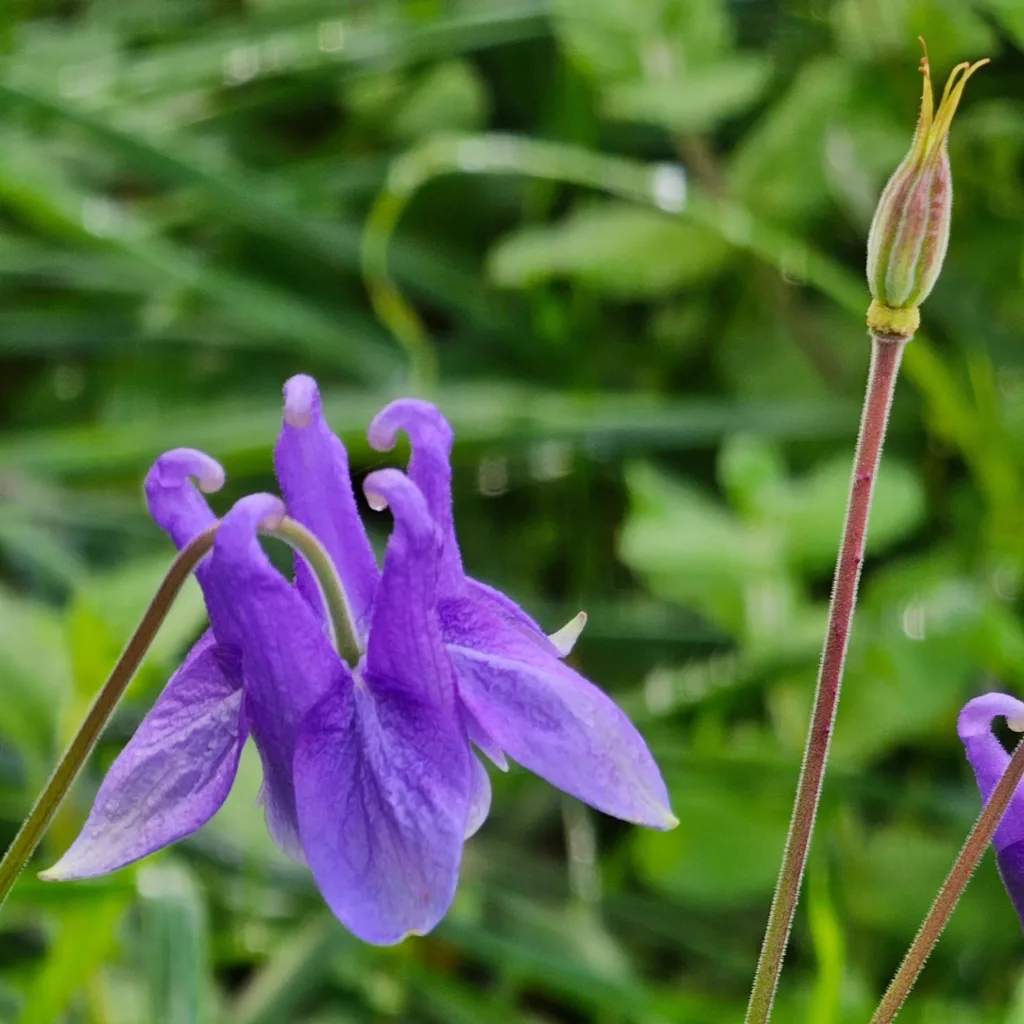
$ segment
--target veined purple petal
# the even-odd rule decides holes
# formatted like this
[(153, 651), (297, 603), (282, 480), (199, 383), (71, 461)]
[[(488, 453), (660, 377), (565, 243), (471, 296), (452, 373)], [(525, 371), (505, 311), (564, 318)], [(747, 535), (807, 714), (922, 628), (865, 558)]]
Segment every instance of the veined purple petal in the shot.
[[(492, 616), (503, 622), (509, 627), (517, 629), (541, 647), (546, 653), (563, 658), (572, 648), (563, 652), (534, 620), (515, 602), (501, 591), (474, 579), (465, 577), (466, 590), (464, 596), (468, 601), (487, 606)], [(442, 609), (442, 627), (444, 631), (445, 610)], [(449, 608), (449, 614), (455, 613)]]
[[(275, 449), (275, 470), (291, 516), (313, 532), (330, 555), (344, 587), (360, 635), (365, 638), (379, 574), (375, 558), (360, 519), (352, 486), (347, 453), (341, 441), (330, 429), (323, 416), (317, 384), (310, 376), (298, 375), (286, 382), (284, 389), (284, 415), (282, 431)], [(300, 591), (313, 607), (322, 612), (320, 595), (312, 574), (301, 558), (296, 558), (296, 581)]]
[[(988, 693), (972, 700), (963, 708), (958, 721), (958, 733), (965, 747), (968, 759), (974, 771), (983, 802), (987, 802), (1010, 761), (1010, 755), (992, 731), (992, 720), (997, 717), (1004, 717), (1016, 727), (1024, 723), (1024, 702), (1006, 694)], [(1024, 784), (1015, 792), (993, 837), (993, 844), (1002, 878), (1019, 916), (1024, 924)]]
[(41, 876), (51, 880), (83, 879), (110, 872), (150, 854), (194, 832), (214, 815), (226, 798), (234, 780), (246, 734), (242, 719), (241, 669), (237, 650), (216, 644), (208, 632), (173, 677), (103, 781), (82, 832), (58, 863)]
[(470, 742), (475, 746), (497, 767), (503, 772), (508, 772), (508, 763), (503, 751), (495, 740), (474, 717), (464, 703), (460, 700), (463, 722)]
[(383, 571), (372, 616), (372, 624), (366, 653), (364, 677), (371, 689), (408, 690), (455, 715), (454, 679), (442, 642), (436, 608), (438, 567), (441, 551), (441, 538), (420, 491), (403, 473), (394, 469), (383, 469), (370, 474), (363, 485), (371, 505), (378, 510), (390, 506), (394, 516), (394, 527), (386, 551)]
[(361, 686), (347, 691), (333, 690), (307, 716), (296, 749), (294, 777), (301, 836), (310, 869), (328, 905), (345, 926), (364, 941), (384, 945), (396, 943), (408, 935), (426, 933), (444, 916), (455, 893), (468, 817), (471, 761), (464, 735), (451, 714), (428, 699), (420, 699), (411, 684), (375, 693)]
[(351, 688), (351, 675), (329, 643), (317, 614), (285, 579), (275, 570), (258, 542), (257, 531), (264, 522), (279, 520), (285, 510), (279, 498), (259, 493), (239, 500), (223, 519), (216, 538), (209, 571), (232, 598), (226, 613), (229, 627), (243, 653), (247, 713), (263, 765), (268, 828), (283, 850), (297, 856), (299, 847), (292, 777), (292, 762), (300, 726), (309, 709), (332, 687)]
[(478, 723), (509, 756), (558, 787), (610, 815), (657, 828), (672, 828), (676, 823), (662, 777), (642, 737), (619, 707), (607, 696), (556, 657), (546, 654), (530, 639), (490, 618), (485, 607), (465, 608), (447, 645), (462, 701)]

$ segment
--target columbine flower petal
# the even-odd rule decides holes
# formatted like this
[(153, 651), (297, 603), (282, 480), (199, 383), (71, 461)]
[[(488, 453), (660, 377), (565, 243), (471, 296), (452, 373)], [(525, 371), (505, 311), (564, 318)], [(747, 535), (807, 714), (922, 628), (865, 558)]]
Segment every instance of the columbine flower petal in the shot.
[(477, 721), (511, 758), (566, 792), (612, 816), (657, 828), (673, 828), (678, 822), (670, 812), (668, 795), (659, 771), (642, 737), (619, 707), (601, 691), (558, 659), (539, 657), (528, 649), (529, 642), (508, 637), (496, 654), (494, 644), (486, 651), (449, 642), (448, 649), (456, 671), (461, 697)]
[(413, 446), (407, 474), (424, 496), (430, 513), (441, 530), (443, 541), (442, 564), (439, 581), (439, 597), (443, 604), (447, 599), (464, 597), (493, 606), (493, 610), (513, 626), (524, 631), (542, 645), (556, 652), (539, 625), (518, 605), (497, 589), (469, 578), (464, 574), (454, 526), (452, 505), (450, 456), (453, 439), (451, 427), (437, 408), (428, 402), (406, 398), (389, 403), (372, 421), (368, 433), (369, 442), (376, 450), (387, 451), (395, 447), (398, 431), (405, 431)]
[(471, 769), (472, 777), (470, 793), (470, 807), (465, 829), (464, 838), (468, 839), (476, 833), (486, 820), (489, 814), (492, 800), (492, 789), (489, 776), (485, 767), (474, 755), (471, 759)]
[(305, 719), (296, 752), (294, 774), (301, 834), (310, 867), (330, 908), (351, 931), (366, 940), (385, 945), (431, 929), (445, 913), (454, 895), (471, 800), (471, 757), (455, 704), (454, 683), (438, 630), (435, 607), (440, 538), (417, 489), (397, 470), (382, 470), (367, 477), (366, 490), (374, 507), (392, 506), (395, 523), (374, 608), (365, 663), (354, 691), (332, 690)]
[[(202, 531), (216, 523), (217, 519), (200, 492), (216, 492), (223, 486), (225, 475), (221, 466), (209, 456), (195, 449), (179, 448), (167, 452), (158, 458), (147, 474), (144, 487), (150, 512), (154, 520), (168, 535), (178, 549), (182, 549)], [(220, 612), (230, 603), (230, 596), (217, 586), (215, 575), (210, 572), (210, 559), (204, 559), (196, 569), (196, 576), (202, 588), (212, 627), (220, 643), (228, 642), (230, 637), (217, 630), (226, 624)]]
[(430, 512), (443, 531), (445, 547), (439, 606), (443, 639), (455, 670), (459, 693), (468, 717), (470, 734), (485, 753), (496, 746), (549, 782), (607, 813), (652, 827), (669, 828), (676, 824), (661, 775), (642, 737), (610, 698), (559, 660), (575, 640), (573, 626), (554, 642), (507, 596), (463, 576), (452, 517), (450, 456), (452, 433), (441, 412), (427, 402), (404, 398), (383, 409), (370, 426), (369, 439), (374, 448), (392, 448), (398, 431), (405, 430), (413, 444), (409, 475), (427, 499)]
[[(1024, 702), (1006, 694), (990, 693), (974, 699), (965, 706), (958, 720), (958, 733), (965, 747), (968, 759), (974, 771), (983, 801), (987, 802), (1010, 761), (1009, 755), (991, 729), (993, 719), (1002, 715), (1018, 732), (1024, 730)], [(1024, 787), (1018, 787), (993, 837), (993, 843), (1001, 876), (1019, 916), (1024, 925)]]
[[(360, 520), (351, 481), (347, 454), (343, 445), (326, 424), (316, 383), (309, 376), (299, 375), (285, 383), (283, 428), (275, 450), (275, 469), (291, 516), (311, 530), (330, 554), (345, 588), (357, 628), (364, 637), (369, 624), (369, 615), (379, 575), (374, 555)], [(299, 557), (296, 561), (296, 582), (301, 592), (315, 608), (320, 608), (319, 592), (308, 568)]]
[(309, 605), (272, 566), (256, 536), (263, 523), (279, 521), (285, 510), (279, 498), (259, 493), (239, 500), (221, 521), (210, 562), (210, 574), (232, 598), (224, 613), (228, 628), (241, 649), (247, 709), (253, 736), (262, 759), (268, 827), (281, 848), (301, 860), (292, 776), (292, 762), (300, 725), (308, 711), (333, 687), (351, 688), (351, 677), (332, 648), (321, 623)]
[(58, 863), (42, 875), (51, 880), (86, 878), (110, 872), (150, 854), (197, 830), (219, 809), (232, 786), (246, 734), (242, 718), (241, 672), (236, 650), (218, 645), (208, 633), (174, 676), (106, 776), (82, 832)]

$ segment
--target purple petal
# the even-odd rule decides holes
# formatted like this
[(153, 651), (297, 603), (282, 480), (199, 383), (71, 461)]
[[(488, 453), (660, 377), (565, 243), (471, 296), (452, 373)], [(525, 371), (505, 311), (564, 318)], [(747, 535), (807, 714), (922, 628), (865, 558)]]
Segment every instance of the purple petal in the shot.
[(451, 620), (453, 631), (446, 646), (455, 669), (459, 695), (474, 719), (509, 756), (554, 785), (601, 810), (622, 819), (659, 828), (671, 828), (676, 824), (662, 777), (642, 737), (619, 707), (607, 696), (556, 657), (544, 653), (530, 638), (489, 616), (487, 608), (464, 605)]
[(508, 763), (503, 751), (494, 739), (475, 718), (463, 702), (461, 706), (463, 722), (470, 742), (486, 755), (490, 761), (503, 772), (508, 772)]
[(436, 406), (421, 400), (406, 398), (391, 402), (375, 417), (367, 433), (371, 446), (378, 450), (392, 450), (399, 432), (403, 431), (409, 436), (412, 450), (408, 468), (409, 477), (424, 496), (429, 513), (441, 531), (443, 545), (438, 587), (442, 599), (463, 598), (489, 606), (492, 613), (531, 636), (549, 653), (558, 653), (538, 624), (512, 600), (496, 589), (465, 576), (454, 527), (450, 457), (454, 435), (449, 424)]
[[(538, 645), (545, 653), (558, 657), (564, 657), (569, 651), (563, 652), (545, 633), (541, 627), (517, 604), (501, 591), (474, 579), (467, 577), (465, 581), (466, 586), (465, 599), (478, 605), (487, 607), (491, 615), (510, 628), (515, 628)], [(444, 631), (444, 621), (442, 617), (442, 628)]]
[(299, 727), (310, 708), (333, 686), (351, 687), (351, 677), (325, 635), (323, 625), (309, 605), (269, 562), (256, 537), (261, 523), (279, 521), (284, 511), (280, 500), (270, 495), (257, 494), (239, 500), (223, 519), (216, 538), (210, 569), (231, 599), (226, 612), (226, 627), (243, 653), (246, 709), (264, 770), (264, 791), (268, 829), (285, 852), (298, 855), (299, 847), (291, 769)]
[(429, 513), (441, 532), (442, 550), (439, 572), (439, 590), (443, 595), (462, 592), (464, 575), (453, 523), (450, 456), (453, 440), (452, 428), (437, 408), (428, 402), (405, 397), (390, 403), (373, 420), (368, 431), (369, 442), (376, 450), (387, 451), (395, 447), (398, 431), (404, 431), (410, 438), (412, 450), (408, 468), (409, 477), (423, 495)]
[(241, 719), (241, 672), (237, 650), (216, 644), (209, 632), (197, 645), (171, 680), (103, 781), (82, 832), (58, 863), (41, 876), (53, 881), (92, 877), (113, 871), (150, 854), (195, 831), (213, 816), (229, 793), (246, 736)]
[(453, 716), (428, 699), (419, 699), (412, 684), (376, 694), (362, 687), (329, 693), (306, 719), (296, 749), (294, 776), (301, 837), (310, 869), (329, 907), (348, 929), (365, 941), (383, 945), (396, 943), (409, 934), (422, 934), (434, 927), (447, 910), (455, 893), (469, 809), (471, 757), (464, 737)]
[(1023, 927), (1024, 927), (1024, 840), (1019, 840), (997, 851), (997, 864), (1002, 879)]
[[(983, 801), (987, 802), (1010, 761), (1010, 756), (991, 729), (993, 719), (1000, 716), (1015, 722), (1024, 722), (1024, 703), (1011, 696), (998, 693), (989, 693), (973, 699), (963, 708), (958, 721), (958, 733), (965, 747), (968, 759), (974, 771)], [(994, 835), (993, 844), (997, 852), (1024, 840), (1024, 783), (1014, 795)]]
[[(965, 747), (968, 759), (974, 771), (983, 802), (987, 802), (1012, 758), (991, 730), (993, 718), (1003, 716), (1017, 728), (1024, 722), (1024, 703), (1008, 695), (990, 692), (972, 700), (963, 708), (958, 721), (958, 733)], [(1024, 926), (1024, 785), (1020, 785), (1014, 794), (994, 834), (993, 844), (1001, 877), (1021, 921)]]
[[(179, 550), (217, 520), (193, 481), (205, 492), (214, 492), (224, 484), (224, 471), (218, 463), (201, 451), (183, 448), (169, 451), (156, 460), (146, 477), (145, 491), (150, 512), (156, 522), (170, 537)], [(196, 576), (201, 586), (213, 630), (220, 642), (230, 642), (223, 630), (226, 621), (222, 612), (231, 601), (231, 595), (224, 592), (211, 568), (212, 559), (206, 557), (197, 567)]]
[(466, 825), (465, 832), (465, 839), (472, 837), (484, 823), (489, 814), (492, 798), (492, 790), (490, 780), (485, 767), (476, 757), (470, 757), (471, 778), (469, 814)]
[(214, 460), (203, 452), (193, 449), (182, 448), (169, 451), (157, 459), (147, 475), (144, 486), (150, 513), (179, 549), (185, 546), (199, 533), (214, 523), (216, 518), (194, 484), (193, 479), (203, 492), (212, 493), (221, 489), (225, 479), (223, 468)]
[[(992, 731), (992, 719), (1001, 715), (1017, 725), (1024, 721), (1024, 703), (1009, 695), (990, 693), (971, 700), (963, 709), (958, 719), (958, 733), (965, 746), (968, 759), (974, 771), (983, 802), (987, 802), (1010, 761), (1010, 756)], [(992, 838), (1001, 877), (1021, 921), (1024, 926), (1024, 784), (1015, 792)]]
[(442, 540), (417, 487), (399, 470), (385, 469), (369, 474), (363, 486), (373, 508), (391, 507), (395, 523), (386, 551), (384, 567), (372, 617), (372, 625), (367, 648), (365, 678), (371, 688), (411, 690), (415, 695), (449, 711), (454, 718), (457, 714), (451, 666), (443, 646), (437, 614), (437, 575)]
[[(329, 428), (323, 416), (316, 383), (311, 377), (300, 375), (290, 379), (284, 386), (284, 417), (282, 431), (275, 450), (275, 470), (291, 516), (309, 528), (317, 537), (331, 556), (345, 589), (359, 633), (365, 638), (379, 574), (375, 558), (360, 519), (352, 486), (347, 453), (341, 441)], [(321, 609), (321, 598), (311, 572), (301, 559), (296, 559), (296, 582), (301, 592), (314, 608)]]

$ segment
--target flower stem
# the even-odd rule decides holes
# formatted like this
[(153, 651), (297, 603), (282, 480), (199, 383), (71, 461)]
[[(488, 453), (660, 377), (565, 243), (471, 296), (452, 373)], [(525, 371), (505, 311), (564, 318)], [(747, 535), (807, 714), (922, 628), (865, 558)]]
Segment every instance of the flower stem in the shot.
[(871, 501), (901, 359), (907, 339), (873, 334), (871, 364), (855, 455), (846, 519), (835, 574), (827, 628), (810, 726), (779, 878), (775, 891), (744, 1024), (766, 1024), (770, 1016), (800, 890), (819, 802), (834, 723), (863, 559)]
[(168, 571), (136, 630), (118, 660), (108, 679), (90, 707), (86, 717), (0, 863), (0, 906), (4, 902), (16, 880), (27, 863), (102, 732), (106, 724), (134, 675), (185, 581), (212, 547), (216, 530), (215, 524), (201, 533), (182, 549)]
[(871, 1020), (871, 1024), (889, 1024), (897, 1015), (944, 929), (989, 843), (1024, 773), (1024, 741), (1017, 747), (1005, 771), (975, 823), (889, 987)]
[(305, 559), (318, 585), (327, 614), (335, 647), (341, 657), (354, 669), (362, 655), (354, 620), (345, 591), (329, 554), (315, 535), (298, 521), (286, 516), (273, 525), (264, 524), (259, 531), (284, 542)]

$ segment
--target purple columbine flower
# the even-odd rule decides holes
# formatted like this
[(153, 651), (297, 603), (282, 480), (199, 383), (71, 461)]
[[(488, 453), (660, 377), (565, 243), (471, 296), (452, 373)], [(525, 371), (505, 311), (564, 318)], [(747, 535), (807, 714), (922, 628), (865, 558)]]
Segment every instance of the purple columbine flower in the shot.
[[(379, 450), (391, 450), (399, 431), (406, 431), (413, 445), (408, 474), (423, 496), (442, 539), (437, 591), (440, 632), (455, 675), (460, 706), (470, 739), (500, 768), (507, 768), (506, 755), (568, 793), (610, 815), (655, 828), (671, 828), (676, 824), (662, 777), (642, 737), (616, 703), (562, 661), (582, 627), (582, 616), (550, 638), (511, 598), (465, 575), (453, 525), (450, 458), (453, 431), (437, 408), (421, 400), (401, 399), (382, 409), (369, 428), (369, 443)], [(354, 499), (345, 449), (324, 420), (315, 381), (300, 375), (285, 384), (284, 426), (275, 451), (276, 471), (291, 515), (310, 529), (332, 555), (359, 622), (365, 623), (378, 582), (376, 566), (363, 533)], [(320, 603), (300, 577), (299, 584), (318, 608)]]
[[(983, 801), (987, 802), (1009, 763), (1011, 757), (991, 729), (993, 719), (1000, 716), (1005, 717), (1010, 728), (1018, 732), (1024, 731), (1024, 702), (1006, 694), (990, 693), (971, 700), (964, 708), (958, 720), (958, 733), (966, 749), (968, 759), (974, 771)], [(1001, 876), (1019, 917), (1024, 926), (1024, 787), (1019, 787), (1013, 796), (994, 834), (993, 843)]]
[[(407, 399), (388, 406), (370, 427), (371, 442), (388, 449), (402, 428), (414, 441), (409, 476), (391, 468), (371, 473), (363, 486), (372, 507), (393, 509), (394, 525), (380, 572), (357, 512), (345, 450), (323, 420), (315, 382), (299, 376), (286, 384), (284, 426), (274, 457), (289, 516), (310, 531), (319, 569), (298, 557), (294, 587), (271, 566), (257, 539), (258, 531), (284, 529), (285, 504), (268, 494), (242, 498), (220, 522), (212, 554), (197, 570), (211, 624), (107, 774), (80, 836), (46, 878), (87, 878), (117, 869), (192, 833), (215, 813), (231, 789), (243, 743), (251, 735), (262, 757), (267, 826), (282, 849), (307, 863), (332, 912), (357, 936), (382, 945), (431, 929), (447, 910), (455, 891), (464, 840), (483, 824), (492, 795), (486, 770), (471, 751), (471, 742), (504, 769), (506, 753), (561, 788), (617, 817), (665, 829), (675, 824), (661, 776), (642, 738), (616, 704), (561, 661), (581, 628), (580, 617), (551, 639), (504, 594), (465, 577), (452, 525), (449, 456), (452, 432), (438, 410)], [(219, 465), (201, 452), (183, 449), (161, 456), (146, 479), (150, 511), (180, 549), (216, 520), (198, 490), (218, 490), (225, 478)], [(344, 660), (330, 639), (354, 633)]]
[[(351, 668), (338, 656), (308, 601), (272, 567), (256, 539), (260, 526), (280, 522), (285, 506), (270, 494), (242, 498), (222, 520), (211, 555), (198, 572), (212, 623), (107, 774), (80, 837), (45, 877), (56, 880), (91, 877), (117, 869), (191, 833), (211, 817), (229, 793), (245, 738), (251, 734), (262, 756), (267, 824), (276, 841), (287, 851), (306, 860), (325, 899), (343, 924), (366, 941), (385, 944), (431, 929), (447, 910), (455, 891), (464, 838), (483, 818), (479, 779), (457, 711), (452, 670), (441, 643), (436, 614), (436, 583), (441, 537), (417, 488), (398, 470), (381, 470), (366, 479), (375, 502), (392, 506), (396, 520), (364, 632), (365, 655)], [(201, 453), (182, 449), (161, 457), (149, 475), (146, 487), (152, 513), (180, 548), (214, 519), (189, 477), (214, 490), (224, 478), (219, 466)]]

